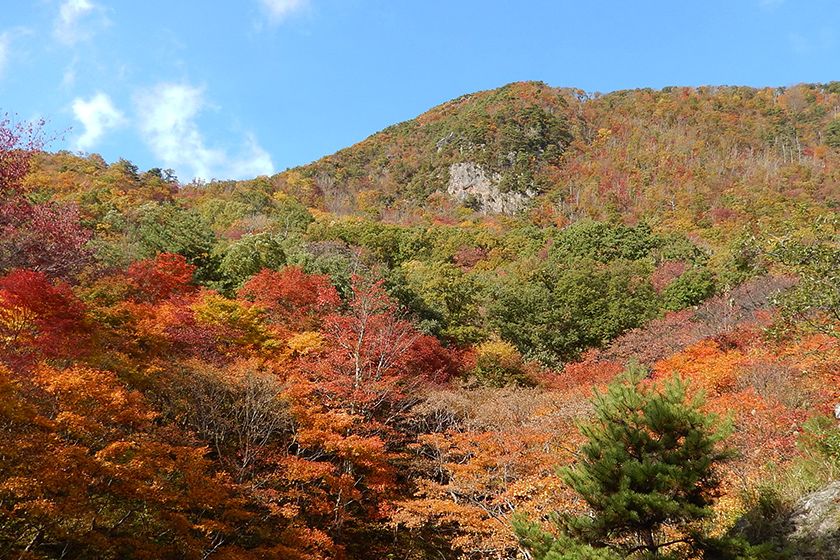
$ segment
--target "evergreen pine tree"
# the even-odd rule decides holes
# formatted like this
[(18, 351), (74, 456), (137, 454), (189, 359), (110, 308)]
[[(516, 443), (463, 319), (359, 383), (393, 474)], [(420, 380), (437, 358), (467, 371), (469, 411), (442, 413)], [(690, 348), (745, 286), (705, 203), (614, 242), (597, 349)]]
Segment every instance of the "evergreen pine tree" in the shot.
[(729, 425), (702, 411), (703, 395), (688, 396), (686, 383), (675, 377), (658, 387), (644, 382), (645, 371), (638, 366), (630, 366), (621, 379), (594, 398), (595, 420), (580, 427), (587, 440), (580, 450), (580, 459), (575, 465), (561, 471), (561, 477), (588, 503), (590, 514), (578, 516), (558, 514), (555, 519), (560, 527), (560, 537), (551, 536), (524, 520), (516, 522), (516, 529), (525, 546), (536, 560), (571, 560), (625, 558), (658, 558), (690, 556), (703, 547), (702, 522), (710, 517), (720, 483), (716, 467), (731, 457), (731, 452), (721, 444), (730, 431)]

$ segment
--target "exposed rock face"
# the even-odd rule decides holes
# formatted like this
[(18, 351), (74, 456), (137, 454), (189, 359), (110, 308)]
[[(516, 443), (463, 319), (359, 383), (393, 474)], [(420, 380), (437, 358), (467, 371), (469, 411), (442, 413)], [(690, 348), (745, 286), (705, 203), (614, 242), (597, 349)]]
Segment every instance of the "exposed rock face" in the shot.
[(840, 481), (836, 481), (821, 489), (805, 496), (799, 501), (790, 518), (792, 531), (790, 537), (793, 542), (800, 543), (804, 549), (800, 552), (801, 558), (810, 558), (824, 560), (840, 560)]
[(446, 192), (462, 203), (476, 207), (476, 209), (486, 212), (513, 214), (523, 209), (535, 193), (529, 192), (523, 194), (511, 192), (503, 193), (496, 187), (501, 177), (496, 173), (489, 176), (481, 166), (473, 162), (453, 163), (449, 169), (450, 178)]

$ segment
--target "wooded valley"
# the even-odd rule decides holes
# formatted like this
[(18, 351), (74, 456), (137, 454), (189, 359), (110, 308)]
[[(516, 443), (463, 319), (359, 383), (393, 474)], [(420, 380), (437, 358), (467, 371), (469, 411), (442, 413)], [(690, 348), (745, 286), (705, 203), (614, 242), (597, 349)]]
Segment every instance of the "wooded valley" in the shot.
[(49, 151), (49, 126), (6, 117), (0, 129), (0, 557), (22, 559), (325, 559), (556, 560), (638, 558), (833, 558), (840, 532), (817, 534), (791, 520), (801, 498), (840, 479), (840, 247), (840, 82), (776, 88), (717, 87), (648, 89), (599, 94), (524, 81), (460, 97), (309, 165), (250, 180), (181, 183), (170, 169), (140, 170), (127, 159), (109, 163), (97, 155)]

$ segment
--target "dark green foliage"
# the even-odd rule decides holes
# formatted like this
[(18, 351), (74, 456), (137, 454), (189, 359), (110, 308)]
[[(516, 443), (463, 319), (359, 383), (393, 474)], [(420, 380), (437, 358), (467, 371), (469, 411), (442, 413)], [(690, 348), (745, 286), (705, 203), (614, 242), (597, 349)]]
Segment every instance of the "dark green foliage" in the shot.
[(641, 263), (618, 261), (605, 265), (589, 260), (580, 260), (566, 268), (544, 267), (526, 281), (517, 277), (504, 278), (493, 290), (489, 304), (490, 321), (504, 339), (510, 341), (526, 356), (537, 358), (549, 365), (574, 358), (587, 348), (599, 346), (623, 332), (642, 324), (658, 313), (658, 299), (650, 283), (648, 267)]
[[(655, 234), (647, 223), (643, 222), (632, 227), (617, 223), (602, 222), (590, 220), (582, 220), (567, 227), (550, 240), (549, 260), (556, 266), (574, 266), (576, 259), (591, 259), (603, 263), (610, 263), (620, 260), (656, 263), (672, 260), (678, 260), (690, 263), (703, 264), (708, 260), (706, 255), (683, 235), (675, 233), (665, 234)], [(707, 277), (708, 273), (697, 271), (691, 281), (699, 280), (698, 276)], [(712, 294), (708, 291), (704, 291), (695, 302), (699, 301)]]
[[(713, 294), (715, 286), (710, 273), (699, 267), (690, 270), (687, 276), (669, 289), (664, 301), (654, 291), (650, 281), (653, 263), (677, 256), (698, 264), (706, 260), (706, 256), (682, 235), (664, 237), (654, 234), (646, 223), (631, 227), (620, 224), (584, 220), (559, 231), (549, 228), (538, 232), (544, 246), (548, 244), (547, 259), (533, 272), (524, 259), (517, 272), (511, 271), (510, 276), (490, 279), (490, 293), (487, 308), (491, 325), (506, 340), (513, 342), (522, 353), (551, 365), (577, 357), (584, 349), (600, 346), (625, 331), (641, 325), (658, 314), (661, 309), (678, 309), (698, 303)], [(523, 257), (529, 253), (518, 251)]]
[[(306, 177), (341, 184), (343, 189), (356, 193), (373, 187), (382, 195), (382, 200), (422, 201), (436, 190), (444, 190), (449, 177), (449, 166), (454, 163), (471, 162), (479, 165), (490, 175), (499, 173), (498, 188), (503, 192), (542, 191), (551, 184), (543, 172), (547, 166), (557, 162), (573, 138), (566, 99), (563, 92), (535, 82), (509, 84), (501, 88), (463, 96), (432, 109), (420, 118), (391, 126), (363, 142), (300, 169)], [(392, 157), (395, 152), (406, 157)]]
[(247, 234), (227, 248), (219, 266), (219, 271), (227, 286), (233, 288), (240, 286), (243, 282), (263, 269), (278, 269), (286, 263), (286, 255), (280, 238), (276, 235), (264, 232), (257, 234)]
[(309, 237), (316, 241), (332, 241), (339, 240), (345, 243), (365, 248), (375, 259), (388, 267), (394, 267), (407, 260), (423, 255), (428, 249), (428, 245), (423, 238), (422, 232), (414, 229), (379, 222), (356, 220), (349, 220), (338, 222), (319, 222), (312, 225), (308, 232)]
[[(256, 225), (258, 229), (269, 229), (285, 235), (304, 233), (309, 225), (314, 219), (305, 206), (292, 196), (281, 193), (274, 193), (271, 185), (265, 178), (251, 181), (237, 183), (231, 182), (215, 182), (203, 187), (201, 192), (203, 199), (193, 206), (209, 226), (221, 235), (230, 234), (230, 228), (236, 230), (243, 227), (247, 231), (253, 231)], [(216, 196), (208, 197), (213, 192)]]
[(490, 163), (491, 168), (502, 170), (499, 188), (502, 192), (516, 192), (523, 193), (529, 190), (539, 191), (543, 190), (536, 181), (534, 170), (539, 160), (554, 161), (562, 154), (571, 137), (567, 124), (564, 120), (538, 106), (529, 106), (518, 114), (508, 115), (499, 112), (495, 118), (494, 129), (498, 130), (497, 145), (497, 160)]
[[(702, 396), (689, 397), (686, 384), (678, 378), (672, 378), (659, 387), (649, 385), (644, 382), (646, 372), (638, 366), (630, 366), (622, 379), (610, 385), (606, 393), (595, 396), (595, 421), (580, 428), (587, 441), (581, 448), (578, 462), (574, 466), (561, 470), (561, 476), (589, 506), (592, 514), (579, 516), (559, 515), (557, 520), (562, 532), (559, 543), (575, 540), (581, 551), (570, 556), (562, 556), (551, 536), (534, 536), (534, 529), (519, 524), (519, 531), (526, 543), (536, 543), (535, 559), (558, 558), (665, 558), (684, 553), (689, 555), (703, 547), (699, 530), (712, 513), (711, 506), (717, 494), (719, 484), (717, 466), (731, 457), (731, 452), (721, 444), (730, 431), (729, 423), (720, 423), (716, 417), (702, 412)], [(617, 552), (620, 556), (594, 556), (589, 547)]]
[(583, 220), (564, 229), (555, 239), (551, 254), (553, 259), (567, 259), (573, 257), (593, 259), (604, 263), (619, 259), (638, 260), (647, 257), (660, 242), (648, 225), (643, 223), (634, 227), (587, 220)]
[(531, 522), (523, 517), (516, 517), (513, 522), (514, 527), (522, 546), (528, 550), (533, 560), (621, 560), (621, 555), (607, 548), (596, 548), (576, 541), (567, 535), (561, 534), (556, 536), (546, 532), (538, 524)]
[(711, 272), (704, 268), (691, 268), (677, 278), (666, 287), (662, 294), (664, 308), (668, 310), (679, 310), (700, 303), (715, 293), (715, 283)]
[(522, 98), (517, 90), (528, 90), (535, 84), (511, 84), (491, 92), (486, 92), (462, 98), (468, 104), (466, 108), (447, 114), (451, 121), (440, 124), (447, 127), (440, 132), (447, 132), (449, 140), (441, 147), (451, 156), (459, 160), (462, 153), (467, 155), (465, 159), (476, 162), (502, 174), (500, 185), (501, 191), (516, 190), (522, 192), (530, 186), (529, 181), (540, 161), (554, 161), (561, 155), (572, 138), (566, 117), (556, 110), (556, 106), (565, 107), (565, 101), (558, 95), (549, 93), (550, 88), (545, 88), (545, 97), (541, 99), (542, 90), (536, 91), (537, 99)]
[(389, 280), (393, 281), (399, 277), (400, 283), (392, 293), (410, 309), (416, 313), (426, 331), (458, 345), (473, 343), (483, 338), (478, 309), (480, 287), (473, 276), (466, 274), (454, 265), (444, 262), (433, 262), (409, 261), (389, 275)]
[(712, 537), (698, 533), (695, 537), (696, 546), (701, 552), (701, 559), (706, 560), (791, 560), (788, 551), (781, 549), (773, 543), (762, 543), (755, 545), (742, 537), (726, 535), (719, 537)]
[(692, 242), (683, 234), (672, 232), (668, 232), (657, 236), (656, 248), (652, 252), (657, 262), (667, 261), (672, 260), (677, 261), (692, 262), (696, 264), (705, 264), (708, 260), (708, 255)]
[(654, 552), (665, 546), (656, 536), (663, 527), (679, 528), (708, 517), (719, 483), (715, 470), (717, 464), (730, 458), (729, 451), (720, 449), (720, 443), (728, 434), (728, 426), (720, 426), (716, 418), (700, 411), (703, 401), (699, 398), (688, 399), (686, 384), (677, 378), (668, 381), (660, 391), (641, 385), (644, 370), (631, 367), (626, 380), (612, 385), (606, 394), (595, 397), (596, 422), (580, 428), (589, 441), (581, 447), (582, 460), (562, 473), (564, 480), (581, 495), (596, 515), (567, 519), (570, 531), (587, 542), (612, 541), (618, 548), (633, 549), (639, 544), (627, 544), (626, 538), (633, 539), (649, 552)]
[(212, 253), (217, 239), (213, 233), (197, 213), (182, 208), (174, 204), (147, 203), (137, 208), (133, 221), (133, 238), (144, 248), (147, 257), (159, 253), (166, 252), (182, 254), (190, 263), (198, 267), (197, 276), (199, 280), (210, 280), (215, 276), (216, 260)]
[(270, 211), (272, 207), (272, 197), (274, 189), (268, 178), (264, 177), (260, 177), (252, 180), (236, 183), (232, 195), (232, 200), (246, 204), (254, 214), (261, 213), (266, 213)]
[(170, 168), (164, 169), (155, 167), (150, 169), (144, 174), (144, 178), (156, 178), (166, 183), (177, 184), (178, 180), (174, 170)]
[(829, 146), (833, 148), (840, 148), (840, 118), (836, 118), (830, 122), (826, 129), (825, 136), (825, 143)]
[(285, 197), (275, 197), (274, 206), (270, 214), (281, 232), (286, 235), (293, 233), (304, 233), (309, 225), (314, 221), (313, 217), (303, 204), (293, 197), (287, 196)]
[[(478, 228), (404, 226), (358, 219), (313, 222), (305, 235), (321, 243), (338, 242), (360, 248), (359, 257), (368, 267), (381, 266), (389, 292), (412, 312), (423, 330), (455, 344), (475, 343), (495, 333), (513, 343), (525, 355), (553, 365), (575, 357), (588, 347), (599, 346), (627, 330), (641, 325), (661, 312), (661, 299), (653, 290), (649, 280), (654, 263), (677, 256), (688, 262), (703, 263), (707, 257), (683, 235), (659, 236), (645, 222), (634, 226), (585, 220), (559, 231), (555, 226), (539, 227), (512, 219), (503, 235), (490, 235)], [(698, 277), (693, 274), (675, 287), (673, 306), (693, 305), (712, 293), (705, 272)], [(508, 274), (462, 270), (463, 258), (484, 258), (493, 250), (496, 258), (512, 261)]]
[(210, 227), (215, 230), (222, 232), (229, 228), (237, 221), (245, 217), (249, 214), (250, 210), (249, 206), (242, 202), (213, 198), (207, 200), (196, 206), (196, 210)]
[(840, 236), (837, 232), (837, 218), (821, 220), (814, 224), (811, 239), (791, 238), (782, 239), (770, 252), (769, 257), (799, 278), (797, 284), (778, 297), (777, 302), (781, 311), (781, 320), (777, 329), (778, 333), (806, 330), (822, 332), (834, 336), (840, 336), (835, 323), (840, 319)]
[(779, 244), (772, 253), (773, 257), (794, 272), (799, 278), (797, 285), (781, 295), (779, 301), (782, 313), (783, 327), (789, 327), (795, 323), (835, 336), (840, 336), (836, 329), (836, 321), (840, 319), (840, 252), (837, 235), (835, 233), (829, 240), (814, 242), (786, 241)]

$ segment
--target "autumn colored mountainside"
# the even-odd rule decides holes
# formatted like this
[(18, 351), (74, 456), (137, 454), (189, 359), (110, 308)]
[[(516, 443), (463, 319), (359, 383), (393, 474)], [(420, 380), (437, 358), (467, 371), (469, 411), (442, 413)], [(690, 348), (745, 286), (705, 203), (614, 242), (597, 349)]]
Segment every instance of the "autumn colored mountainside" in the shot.
[[(170, 170), (140, 170), (126, 159), (107, 164), (100, 156), (45, 151), (40, 126), (0, 120), (0, 530), (0, 558), (438, 559), (717, 558), (819, 558), (821, 538), (793, 533), (787, 517), (800, 497), (840, 478), (840, 431), (833, 410), (840, 401), (840, 253), (837, 212), (840, 195), (840, 83), (757, 89), (735, 87), (671, 88), (595, 95), (528, 82), (461, 97), (309, 165), (253, 180), (180, 183)], [(626, 451), (612, 433), (629, 437), (631, 456), (643, 435), (652, 452), (629, 477), (646, 489), (617, 510), (593, 491), (601, 450)], [(608, 411), (624, 405), (637, 427), (617, 431)], [(620, 517), (644, 503), (649, 525)], [(653, 492), (667, 478), (689, 492)], [(655, 450), (670, 442), (681, 462)]]
[[(527, 193), (533, 217), (563, 225), (581, 218), (608, 219), (617, 216), (634, 219), (656, 216), (674, 225), (707, 227), (712, 223), (743, 220), (746, 216), (770, 219), (768, 207), (794, 200), (801, 204), (830, 201), (836, 195), (838, 128), (836, 121), (840, 84), (804, 85), (782, 88), (711, 87), (621, 91), (607, 94), (588, 94), (579, 90), (552, 88), (542, 83), (526, 82), (464, 96), (443, 104), (414, 119), (386, 129), (349, 148), (310, 164), (272, 177), (272, 183), (335, 213), (367, 212), (391, 221), (416, 221), (418, 205), (438, 213), (448, 206), (447, 187), (461, 190), (452, 181), (453, 166), (475, 166), (491, 179), (491, 190), (514, 195)], [(467, 192), (463, 201), (480, 210), (486, 201), (480, 194)]]

